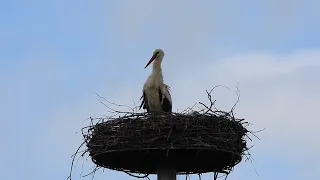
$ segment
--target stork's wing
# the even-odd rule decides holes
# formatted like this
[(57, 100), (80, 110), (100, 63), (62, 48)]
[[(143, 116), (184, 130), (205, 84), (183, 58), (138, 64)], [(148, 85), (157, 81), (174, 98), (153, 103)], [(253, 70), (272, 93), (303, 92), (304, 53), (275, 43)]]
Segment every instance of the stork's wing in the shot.
[(142, 106), (144, 110), (145, 109), (146, 109), (148, 113), (149, 109), (149, 107), (147, 103), (148, 103), (147, 98), (145, 91), (143, 91), (143, 95), (141, 96), (140, 101), (142, 98), (142, 100), (141, 104), (139, 108), (140, 110)]
[(140, 105), (139, 110), (140, 110), (142, 106), (143, 106), (145, 102), (144, 101), (143, 95), (142, 95), (139, 101), (142, 100), (141, 104)]
[(164, 112), (172, 112), (172, 103), (171, 96), (169, 91), (170, 89), (168, 85), (164, 84), (162, 85), (164, 86), (160, 86), (159, 89), (159, 96), (162, 108)]
[(170, 91), (170, 86), (169, 86), (165, 84), (164, 84), (168, 91), (170, 92), (171, 90)]

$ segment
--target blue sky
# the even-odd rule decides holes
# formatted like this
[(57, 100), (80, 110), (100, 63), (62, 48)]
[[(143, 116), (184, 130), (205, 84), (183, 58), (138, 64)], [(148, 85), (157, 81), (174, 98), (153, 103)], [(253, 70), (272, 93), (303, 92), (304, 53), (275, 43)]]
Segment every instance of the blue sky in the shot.
[[(204, 0), (200, 2), (188, 0), (164, 1), (145, 0), (129, 1), (121, 0), (117, 1), (53, 0), (44, 1), (36, 0), (13, 0), (0, 2), (0, 99), (1, 122), (4, 126), (0, 134), (3, 138), (0, 149), (1, 157), (0, 166), (2, 179), (64, 179), (69, 175), (70, 157), (81, 141), (81, 136), (74, 133), (87, 124), (82, 121), (91, 116), (107, 115), (106, 109), (97, 100), (95, 92), (114, 102), (131, 105), (139, 100), (142, 86), (151, 69), (142, 69), (155, 48), (162, 48), (166, 54), (163, 63), (164, 81), (171, 86), (175, 110), (185, 108), (197, 101), (205, 99), (205, 90), (219, 84), (235, 87), (238, 81), (241, 92), (241, 100), (236, 113), (254, 124), (254, 129), (268, 128), (261, 135), (261, 141), (254, 140), (255, 146), (252, 150), (257, 175), (250, 162), (241, 162), (228, 179), (319, 179), (320, 157), (317, 150), (320, 146), (320, 142), (316, 137), (320, 135), (316, 127), (319, 126), (317, 108), (320, 97), (320, 71), (320, 22), (319, 1), (313, 0), (226, 1)], [(215, 97), (221, 108), (230, 108), (235, 100), (234, 94), (222, 89), (216, 91)], [(134, 179), (120, 172), (107, 171), (97, 173), (96, 179)], [(93, 164), (89, 159), (84, 166), (89, 167)], [(80, 167), (73, 177), (78, 180)], [(211, 179), (213, 174), (208, 174), (202, 179)]]

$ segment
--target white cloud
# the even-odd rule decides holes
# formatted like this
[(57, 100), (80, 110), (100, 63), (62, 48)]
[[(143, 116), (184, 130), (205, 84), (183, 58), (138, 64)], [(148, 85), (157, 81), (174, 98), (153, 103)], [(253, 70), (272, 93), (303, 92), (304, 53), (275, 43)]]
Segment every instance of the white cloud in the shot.
[[(259, 49), (268, 47), (274, 49), (290, 49), (290, 47), (300, 47), (295, 43), (291, 43), (299, 41), (299, 37), (308, 38), (314, 34), (305, 35), (301, 32), (318, 28), (314, 23), (319, 15), (319, 11), (310, 10), (318, 5), (297, 0), (295, 1), (269, 1), (265, 3), (245, 3), (241, 1), (203, 1), (201, 4), (195, 1), (185, 0), (170, 1), (166, 0), (160, 2), (156, 1), (137, 0), (116, 6), (109, 16), (111, 17), (107, 24), (115, 30), (113, 36), (118, 40), (111, 45), (117, 49), (123, 49), (126, 53), (130, 50), (137, 52), (150, 52), (156, 48), (162, 48), (173, 56), (175, 56), (174, 61), (178, 58), (186, 59), (195, 54), (208, 54), (218, 56), (227, 52), (236, 54), (245, 50)], [(197, 59), (197, 55), (190, 59)], [(308, 14), (304, 11), (308, 8)]]

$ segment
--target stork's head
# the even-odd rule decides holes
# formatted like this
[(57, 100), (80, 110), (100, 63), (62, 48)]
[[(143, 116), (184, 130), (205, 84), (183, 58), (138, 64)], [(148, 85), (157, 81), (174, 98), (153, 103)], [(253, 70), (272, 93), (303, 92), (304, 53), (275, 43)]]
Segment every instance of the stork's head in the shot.
[(149, 66), (154, 60), (160, 61), (161, 62), (164, 56), (164, 51), (161, 49), (155, 49), (153, 53), (153, 55), (145, 67), (145, 68)]

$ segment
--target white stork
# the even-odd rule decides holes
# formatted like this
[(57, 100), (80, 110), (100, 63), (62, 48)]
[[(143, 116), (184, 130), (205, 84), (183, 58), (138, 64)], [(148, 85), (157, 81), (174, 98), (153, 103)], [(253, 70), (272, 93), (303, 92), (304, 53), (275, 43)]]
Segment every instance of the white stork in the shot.
[(170, 90), (168, 85), (164, 84), (163, 79), (162, 71), (161, 67), (161, 63), (163, 59), (164, 55), (164, 51), (161, 49), (158, 49), (154, 50), (153, 55), (150, 60), (145, 67), (145, 68), (154, 61), (153, 66), (153, 70), (151, 74), (148, 78), (143, 87), (142, 103), (141, 102), (140, 108), (140, 110), (143, 105), (143, 109), (146, 109), (148, 113), (149, 112), (172, 112), (172, 103), (171, 96), (169, 90)]

